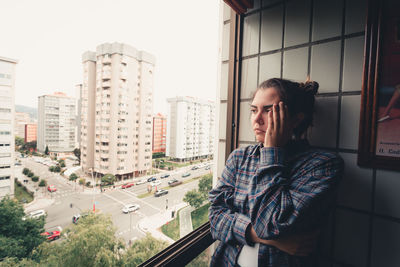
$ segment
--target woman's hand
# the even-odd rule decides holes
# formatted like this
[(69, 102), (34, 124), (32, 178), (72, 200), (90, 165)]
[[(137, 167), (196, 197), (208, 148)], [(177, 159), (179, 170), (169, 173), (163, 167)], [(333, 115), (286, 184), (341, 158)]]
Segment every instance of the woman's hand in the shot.
[(294, 256), (307, 256), (313, 252), (316, 246), (318, 239), (320, 230), (316, 230), (316, 231), (309, 233), (300, 234), (279, 238), (275, 240), (263, 240), (262, 243), (273, 246), (277, 248), (282, 251)]
[(264, 147), (282, 147), (290, 140), (293, 130), (289, 121), (289, 117), (288, 108), (281, 100), (278, 104), (274, 104), (268, 114), (268, 124), (265, 136)]

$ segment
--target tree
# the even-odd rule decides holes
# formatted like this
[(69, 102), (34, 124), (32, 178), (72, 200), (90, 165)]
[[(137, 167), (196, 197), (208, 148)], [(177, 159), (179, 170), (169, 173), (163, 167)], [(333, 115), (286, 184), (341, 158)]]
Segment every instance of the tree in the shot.
[(200, 180), (198, 185), (199, 191), (200, 192), (203, 194), (204, 200), (206, 200), (208, 195), (208, 193), (212, 188), (212, 175), (210, 174), (206, 174), (208, 175), (204, 175)]
[(72, 181), (74, 181), (78, 179), (78, 176), (74, 173), (73, 173), (69, 176), (69, 180)]
[(25, 145), (24, 138), (23, 138), (16, 136), (15, 137), (15, 147), (17, 148), (21, 148)]
[(31, 178), (32, 176), (33, 178), (34, 174), (32, 171), (29, 171), (27, 175), (27, 176)]
[(79, 148), (75, 148), (73, 151), (74, 154), (77, 158), (80, 165), (81, 157), (80, 159), (81, 155), (81, 152)]
[(168, 246), (168, 243), (164, 241), (156, 239), (149, 234), (145, 237), (133, 243), (133, 244), (126, 252), (123, 256), (122, 262), (127, 266), (137, 266), (143, 262), (156, 254)]
[(61, 171), (61, 167), (58, 165), (57, 164), (54, 168), (54, 172), (60, 172)]
[(45, 152), (44, 151), (45, 155), (49, 155), (49, 150), (48, 145), (46, 145)]
[(101, 178), (101, 182), (106, 185), (109, 185), (114, 183), (116, 179), (114, 175), (110, 174), (106, 174)]
[(61, 160), (58, 160), (58, 162), (61, 168), (65, 167), (66, 165), (65, 166), (65, 161), (63, 159), (59, 159)]
[(20, 259), (28, 256), (35, 247), (42, 243), (46, 239), (40, 235), (44, 230), (44, 225), (45, 221), (43, 217), (39, 219), (31, 219), (29, 218), (22, 220), (25, 215), (22, 204), (20, 204), (14, 200), (10, 199), (9, 197), (5, 197), (0, 202), (0, 262), (7, 257), (14, 257)]
[(23, 149), (26, 150), (31, 151), (35, 151), (37, 146), (37, 142), (35, 141), (30, 141), (32, 142), (28, 142), (24, 144)]
[(122, 241), (115, 236), (115, 228), (112, 223), (111, 217), (103, 214), (99, 214), (89, 213), (89, 215), (79, 220), (79, 224), (73, 225), (65, 230), (66, 234), (65, 242), (53, 243), (51, 244), (47, 242), (38, 247), (33, 253), (33, 258), (42, 266), (125, 266), (121, 261), (124, 245)]
[(29, 175), (27, 174), (31, 171), (27, 168), (24, 168), (23, 170), (23, 174), (25, 175)]
[(204, 200), (202, 193), (194, 189), (195, 190), (188, 191), (185, 195), (183, 199), (183, 200), (191, 206), (196, 208), (196, 209), (200, 207), (202, 204)]
[(41, 179), (39, 183), (39, 187), (45, 187), (47, 185), (47, 181), (45, 179)]
[(31, 178), (33, 182), (38, 182), (39, 181), (39, 177), (38, 176), (34, 176)]

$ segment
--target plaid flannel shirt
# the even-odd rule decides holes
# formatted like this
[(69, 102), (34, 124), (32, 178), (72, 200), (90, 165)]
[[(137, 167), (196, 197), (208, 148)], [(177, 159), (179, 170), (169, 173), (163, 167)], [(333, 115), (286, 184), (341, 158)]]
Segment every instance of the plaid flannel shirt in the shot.
[[(266, 148), (259, 144), (237, 149), (230, 154), (222, 174), (215, 187), (209, 193), (210, 206), (209, 215), (212, 237), (220, 242), (211, 260), (211, 266), (235, 266), (238, 255), (245, 244), (252, 246), (252, 242), (246, 239), (246, 229), (251, 224), (258, 236), (263, 239), (274, 239), (287, 235), (310, 231), (320, 228), (327, 218), (333, 207), (337, 187), (343, 173), (344, 162), (337, 154), (310, 148), (306, 140), (289, 142), (284, 148)], [(258, 266), (277, 266), (282, 267), (291, 266), (315, 266), (315, 256), (303, 257), (292, 256), (272, 246), (260, 244), (258, 255)]]

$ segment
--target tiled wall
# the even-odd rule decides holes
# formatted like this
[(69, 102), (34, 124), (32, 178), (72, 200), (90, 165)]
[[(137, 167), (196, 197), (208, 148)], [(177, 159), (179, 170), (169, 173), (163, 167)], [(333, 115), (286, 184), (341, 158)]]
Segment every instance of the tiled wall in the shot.
[[(400, 173), (369, 168), (361, 168), (356, 164), (357, 154), (363, 53), (364, 45), (364, 30), (367, 0), (260, 0), (255, 2), (255, 8), (248, 11), (244, 18), (241, 65), (242, 69), (239, 136), (240, 147), (255, 142), (254, 136), (249, 125), (250, 114), (249, 109), (252, 94), (259, 83), (268, 78), (279, 77), (302, 81), (310, 74), (311, 79), (319, 82), (320, 88), (316, 100), (316, 109), (314, 125), (309, 134), (309, 140), (313, 146), (337, 152), (345, 159), (345, 174), (338, 193), (337, 208), (321, 236), (321, 266), (371, 266), (375, 267), (400, 266), (400, 179)], [(224, 10), (221, 81), (219, 149), (225, 151), (226, 94), (227, 90), (230, 8), (224, 4)], [(225, 154), (221, 152), (218, 157), (218, 176), (224, 165)]]

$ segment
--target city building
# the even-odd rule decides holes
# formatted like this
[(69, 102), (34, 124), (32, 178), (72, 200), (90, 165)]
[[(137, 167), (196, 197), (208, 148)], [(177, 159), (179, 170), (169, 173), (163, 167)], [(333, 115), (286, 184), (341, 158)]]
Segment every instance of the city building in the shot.
[(38, 140), (37, 139), (37, 124), (35, 123), (31, 123), (29, 124), (25, 124), (25, 129), (24, 134), (25, 132), (24, 141), (26, 143)]
[(206, 101), (190, 97), (167, 98), (168, 106), (167, 144), (166, 151), (166, 156), (168, 156), (183, 161), (207, 157), (212, 155), (214, 151), (214, 142), (213, 137), (215, 136), (214, 132), (215, 126), (215, 104), (210, 101)]
[(15, 140), (14, 129), (15, 97), (15, 70), (17, 61), (9, 58), (0, 57), (0, 199), (7, 195), (14, 196), (14, 176)]
[(57, 157), (63, 157), (69, 154), (71, 154), (75, 147), (76, 117), (76, 100), (59, 91), (51, 95), (38, 96), (38, 115), (37, 138), (37, 149), (41, 152), (45, 152), (47, 146), (51, 155)]
[(77, 111), (76, 116), (76, 142), (75, 146), (76, 148), (80, 148), (81, 140), (81, 111), (82, 103), (81, 105), (82, 95), (82, 84), (75, 85), (76, 95), (80, 96), (76, 98), (76, 108), (77, 106), (76, 111)]
[(83, 71), (83, 81), (81, 97), (81, 163), (83, 171), (87, 173), (92, 171), (99, 176), (109, 173), (114, 175), (119, 179), (145, 174), (151, 169), (152, 151), (152, 120), (153, 86), (153, 76), (155, 61), (155, 57), (147, 52), (140, 51), (129, 45), (118, 43), (106, 43), (98, 46), (96, 52), (88, 51), (82, 55)]
[(17, 136), (23, 138), (25, 137), (25, 125), (30, 123), (31, 121), (30, 115), (28, 113), (20, 112), (15, 112), (15, 136)]
[(167, 118), (161, 114), (159, 113), (153, 116), (153, 130), (152, 149), (153, 153), (165, 153), (166, 151), (166, 136)]

